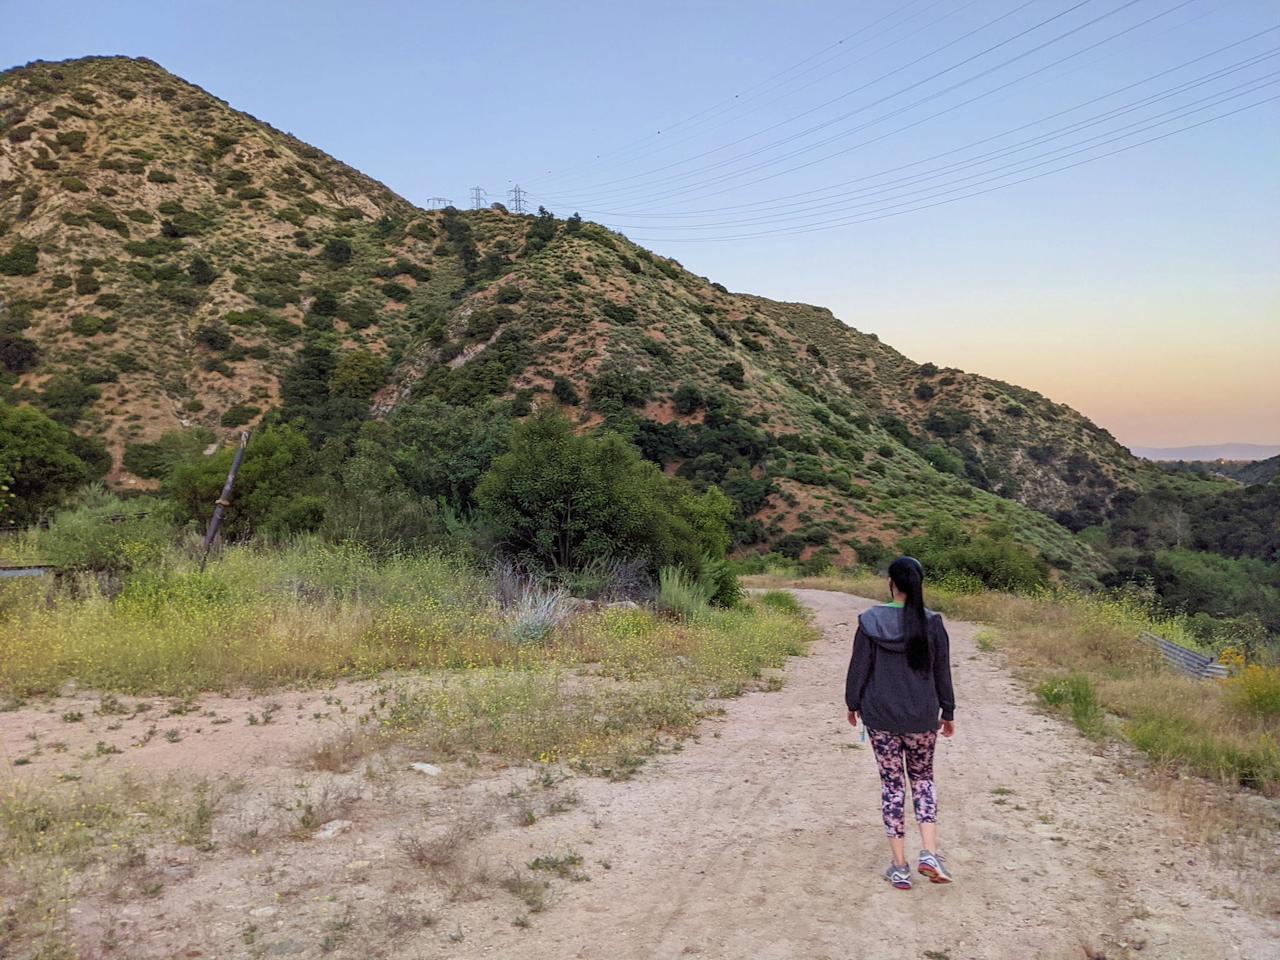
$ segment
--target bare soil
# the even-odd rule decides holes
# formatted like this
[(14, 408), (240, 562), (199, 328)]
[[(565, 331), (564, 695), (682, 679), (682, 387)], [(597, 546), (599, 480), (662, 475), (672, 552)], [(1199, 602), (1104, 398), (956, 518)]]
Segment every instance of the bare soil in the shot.
[[(310, 770), (318, 745), (361, 732), (353, 717), (380, 692), (372, 683), (254, 698), (204, 696), (195, 710), (162, 718), (167, 703), (132, 718), (91, 714), (98, 698), (85, 693), (0, 715), (0, 734), (12, 775), (48, 785), (54, 775), (80, 775), (86, 785), (128, 765), (136, 776), (208, 777), (220, 798), (211, 851), (178, 844), (153, 848), (147, 861), (111, 876), (71, 906), (70, 923), (84, 956), (245, 958), (271, 956), (328, 957), (714, 958), (721, 960), (930, 958), (1248, 960), (1280, 957), (1276, 837), (1242, 851), (1176, 811), (1178, 797), (1120, 748), (1096, 746), (1059, 718), (1040, 713), (997, 655), (974, 648), (974, 624), (950, 623), (958, 705), (956, 737), (939, 743), (939, 845), (957, 881), (896, 892), (879, 876), (888, 858), (878, 807), (878, 779), (869, 748), (846, 723), (841, 688), (858, 613), (873, 602), (839, 593), (799, 590), (825, 633), (808, 656), (789, 663), (782, 689), (725, 702), (725, 714), (704, 721), (696, 737), (649, 763), (631, 783), (574, 777), (552, 766), (510, 767), (492, 758), (441, 759), (403, 746), (353, 759), (339, 771)], [(412, 761), (439, 762), (438, 776), (409, 769)], [(97, 741), (120, 746), (122, 754), (97, 754)], [(259, 722), (274, 699), (270, 723)]]

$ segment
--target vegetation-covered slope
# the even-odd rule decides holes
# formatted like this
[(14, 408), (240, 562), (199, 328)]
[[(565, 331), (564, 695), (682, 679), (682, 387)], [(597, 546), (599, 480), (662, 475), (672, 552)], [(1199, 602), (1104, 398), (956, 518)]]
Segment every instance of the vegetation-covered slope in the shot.
[(68, 427), (107, 444), (120, 480), (158, 475), (165, 457), (229, 437), (273, 407), (305, 417), (314, 444), (364, 418), (430, 395), (456, 408), (507, 399), (517, 417), (536, 405), (561, 404), (584, 427), (605, 423), (635, 443), (646, 456), (700, 484), (719, 483), (735, 502), (738, 547), (765, 546), (799, 557), (824, 548), (843, 559), (874, 557), (939, 514), (973, 530), (996, 521), (1061, 569), (1100, 572), (1105, 564), (1045, 513), (1079, 528), (1102, 519), (1116, 491), (1139, 483), (1138, 463), (1107, 433), (1074, 411), (1022, 388), (908, 359), (871, 335), (850, 329), (825, 309), (734, 294), (591, 223), (489, 211), (422, 211), (359, 173), (142, 60), (93, 58), (18, 68), (0, 75), (0, 349), (10, 402), (31, 402)]

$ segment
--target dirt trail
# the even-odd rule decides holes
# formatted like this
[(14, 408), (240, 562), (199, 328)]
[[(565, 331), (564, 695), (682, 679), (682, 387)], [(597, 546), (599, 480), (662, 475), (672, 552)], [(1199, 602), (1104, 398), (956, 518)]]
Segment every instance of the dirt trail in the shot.
[[(154, 957), (519, 958), (767, 960), (963, 960), (1080, 960), (1085, 957), (1173, 960), (1272, 960), (1280, 957), (1277, 875), (1243, 876), (1223, 852), (1184, 841), (1187, 825), (1170, 815), (1160, 795), (1126, 775), (1125, 760), (1098, 752), (1066, 722), (1039, 714), (996, 654), (976, 651), (973, 624), (950, 623), (958, 732), (938, 750), (939, 839), (957, 882), (895, 891), (879, 877), (887, 859), (874, 760), (843, 716), (843, 680), (858, 613), (873, 602), (844, 594), (799, 590), (824, 632), (808, 656), (788, 662), (783, 690), (730, 700), (680, 751), (656, 758), (630, 783), (587, 778), (540, 786), (533, 771), (485, 760), (477, 767), (451, 761), (436, 778), (405, 770), (412, 757), (402, 748), (346, 774), (301, 774), (300, 759), (356, 702), (378, 695), (374, 684), (344, 684), (327, 695), (290, 693), (270, 724), (245, 722), (265, 701), (209, 697), (189, 716), (157, 720), (182, 728), (129, 749), (156, 719), (93, 717), (87, 693), (0, 716), (0, 739), (10, 759), (30, 746), (29, 733), (68, 739), (62, 753), (46, 751), (12, 773), (42, 780), (65, 768), (90, 777), (121, 762), (144, 774), (243, 778), (238, 792), (227, 794), (215, 825), (216, 850), (161, 850), (125, 886), (164, 882), (159, 897), (82, 901), (71, 910), (82, 943), (95, 943), (112, 929), (122, 945), (104, 956)], [(524, 874), (534, 857), (576, 856), (588, 881), (553, 880), (541, 913), (504, 889), (504, 879)], [(490, 819), (461, 845), (457, 873), (443, 876), (413, 862), (404, 838), (438, 836), (481, 811)], [(342, 816), (345, 828), (328, 839), (297, 837), (301, 789), (316, 800), (316, 822)], [(293, 833), (265, 829), (256, 841), (235, 842), (273, 819), (294, 821)], [(102, 738), (126, 748), (118, 757), (93, 755)], [(76, 704), (87, 717), (69, 725), (58, 718)]]
[(895, 891), (878, 876), (889, 858), (878, 811), (878, 779), (870, 752), (843, 719), (843, 678), (858, 613), (873, 602), (837, 593), (799, 590), (825, 633), (808, 658), (791, 661), (782, 693), (750, 696), (730, 705), (718, 737), (705, 735), (663, 770), (624, 787), (597, 784), (583, 793), (603, 811), (607, 823), (594, 846), (609, 850), (615, 869), (578, 886), (530, 936), (504, 940), (526, 957), (637, 958), (685, 956), (763, 960), (802, 958), (1074, 958), (1085, 957), (1084, 946), (1112, 958), (1280, 958), (1280, 923), (1250, 914), (1226, 894), (1252, 882), (1177, 841), (1181, 831), (1152, 792), (1115, 771), (1115, 761), (1099, 758), (1073, 728), (1038, 713), (993, 655), (976, 654), (972, 624), (951, 624), (958, 733), (940, 746), (937, 764), (940, 804), (939, 843), (957, 879), (950, 887), (919, 883), (909, 892)]

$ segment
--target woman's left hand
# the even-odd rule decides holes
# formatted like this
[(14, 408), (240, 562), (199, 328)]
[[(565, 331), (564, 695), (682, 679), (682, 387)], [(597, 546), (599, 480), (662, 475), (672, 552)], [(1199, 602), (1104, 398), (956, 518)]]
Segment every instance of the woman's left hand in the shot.
[(859, 715), (858, 711), (848, 711), (848, 721), (852, 726), (857, 727), (859, 723)]
[(950, 738), (954, 733), (954, 722), (950, 720), (942, 720), (940, 723), (940, 732), (943, 737)]

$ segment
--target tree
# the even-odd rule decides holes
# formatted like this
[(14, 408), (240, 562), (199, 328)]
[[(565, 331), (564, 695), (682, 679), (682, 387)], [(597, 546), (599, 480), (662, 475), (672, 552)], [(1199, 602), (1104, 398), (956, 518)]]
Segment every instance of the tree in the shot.
[[(291, 423), (262, 427), (251, 437), (220, 529), (229, 537), (245, 537), (261, 529), (281, 524), (289, 518), (293, 501), (306, 492), (318, 473), (305, 436)], [(228, 447), (209, 457), (178, 464), (162, 489), (176, 503), (179, 521), (193, 521), (200, 527), (210, 519), (236, 450)]]
[(493, 460), (507, 450), (511, 419), (503, 407), (493, 404), (476, 407), (453, 407), (429, 396), (398, 411), (393, 422), (397, 444), (395, 460), (397, 470), (414, 493), (444, 503), (459, 511), (473, 508), (476, 485)]
[(374, 392), (382, 386), (386, 378), (382, 361), (367, 349), (357, 349), (344, 354), (337, 362), (328, 383), (331, 395), (355, 400), (368, 401)]
[(577, 569), (593, 561), (615, 557), (639, 558), (654, 570), (672, 563), (697, 571), (704, 553), (717, 551), (723, 556), (725, 514), (719, 493), (710, 499), (691, 497), (689, 485), (666, 476), (615, 433), (596, 437), (575, 435), (569, 421), (552, 412), (544, 411), (513, 428), (510, 451), (497, 458), (482, 478), (475, 494), (484, 518), (504, 548), (524, 560), (551, 569)]
[(90, 477), (84, 462), (74, 452), (75, 434), (33, 407), (15, 407), (0, 400), (0, 512), (6, 523), (27, 524), (39, 519), (40, 514), (59, 505), (67, 495)]

